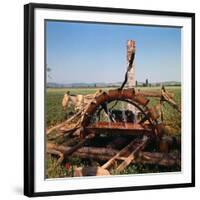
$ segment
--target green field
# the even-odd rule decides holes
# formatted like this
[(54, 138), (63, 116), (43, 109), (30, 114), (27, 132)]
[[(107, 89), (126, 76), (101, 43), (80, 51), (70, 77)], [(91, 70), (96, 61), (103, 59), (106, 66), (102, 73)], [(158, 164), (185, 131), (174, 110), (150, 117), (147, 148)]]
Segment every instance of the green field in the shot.
[[(46, 119), (46, 127), (48, 128), (61, 122), (68, 118), (70, 114), (73, 110), (73, 108), (68, 108), (66, 112), (62, 110), (62, 99), (65, 92), (70, 91), (70, 94), (88, 94), (95, 93), (98, 88), (48, 88), (46, 91), (46, 101), (45, 99), (46, 107), (45, 105), (46, 113), (45, 111)], [(179, 113), (166, 103), (165, 102), (163, 111), (164, 113), (164, 122), (172, 127), (171, 134), (178, 136), (182, 135), (181, 134), (181, 116)], [(49, 169), (55, 164), (56, 158), (49, 155), (47, 155), (46, 164), (47, 170), (46, 174), (48, 178), (59, 177), (70, 176), (71, 174), (65, 170), (64, 166), (58, 166), (53, 172)], [(158, 172), (162, 171), (179, 170), (177, 169), (162, 169), (157, 166), (145, 166), (131, 165), (123, 172), (124, 174), (133, 173)], [(174, 94), (174, 99), (180, 106), (181, 102), (181, 87), (177, 86), (178, 87), (166, 87), (167, 91), (168, 91)], [(74, 158), (69, 161), (71, 164), (75, 164), (79, 166), (89, 164), (85, 161), (83, 161), (78, 158)], [(143, 90), (156, 91), (160, 91), (161, 89), (157, 87), (142, 87), (137, 89)], [(149, 98), (150, 102), (149, 106), (155, 105), (160, 102), (154, 98)], [(105, 91), (112, 88), (101, 88)], [(94, 160), (94, 165), (99, 165)]]

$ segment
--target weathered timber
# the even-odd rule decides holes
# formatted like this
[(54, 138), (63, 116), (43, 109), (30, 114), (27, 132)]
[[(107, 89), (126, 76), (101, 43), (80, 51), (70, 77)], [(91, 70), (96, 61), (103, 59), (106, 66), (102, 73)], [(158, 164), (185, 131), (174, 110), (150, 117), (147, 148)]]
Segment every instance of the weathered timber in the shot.
[(78, 112), (74, 115), (68, 119), (63, 122), (52, 127), (48, 129), (47, 129), (46, 133), (47, 135), (54, 131), (55, 131), (55, 130), (60, 128), (66, 124), (71, 122), (73, 120), (81, 115), (81, 111)]
[[(159, 91), (156, 92), (155, 90), (155, 92), (151, 91), (152, 92), (148, 91), (139, 91), (135, 93), (140, 94), (146, 97), (150, 97), (161, 98), (162, 97), (162, 93)], [(168, 94), (171, 98), (175, 95), (173, 93), (168, 93)]]
[(125, 122), (98, 122), (96, 123), (91, 125), (85, 128), (86, 131), (93, 131), (97, 134), (102, 132), (108, 134), (115, 134), (115, 133), (127, 135), (152, 135), (153, 133), (151, 128), (147, 125), (136, 124)]
[(95, 137), (93, 134), (91, 134), (87, 136), (83, 139), (77, 144), (67, 151), (66, 150), (65, 155), (66, 157), (70, 155), (85, 144), (87, 141)]
[[(80, 152), (81, 155), (81, 153), (85, 154), (100, 155), (104, 155), (113, 156), (118, 153), (118, 150), (116, 150), (108, 148), (91, 147), (82, 147), (78, 149), (76, 150), (78, 151), (73, 152), (73, 156), (74, 155), (77, 153), (78, 153), (77, 156)], [(45, 148), (49, 149), (53, 149), (61, 152), (65, 154), (65, 152), (68, 152), (72, 147), (73, 149), (73, 147), (61, 145), (59, 145), (51, 143), (47, 143), (47, 147)]]
[[(135, 45), (135, 41), (131, 40), (128, 40), (127, 43), (127, 84), (127, 88), (131, 88), (135, 87), (136, 83), (135, 69), (135, 65), (134, 61), (136, 48)], [(127, 104), (127, 109), (133, 111), (131, 112), (136, 113), (136, 109), (135, 106), (131, 105), (132, 104)]]
[[(136, 160), (132, 160), (131, 163), (153, 164), (156, 164), (164, 166), (172, 166), (177, 164), (180, 163), (180, 159), (176, 156), (170, 153), (165, 154), (167, 153), (151, 152), (140, 152), (138, 158), (137, 156)], [(80, 158), (83, 159), (92, 159), (102, 161), (107, 161), (111, 159), (114, 156), (119, 153), (119, 151), (114, 149), (109, 148), (89, 147), (81, 147), (71, 154), (71, 156), (75, 156)], [(72, 147), (50, 143), (47, 143), (47, 153), (51, 154), (56, 155), (60, 158), (57, 163), (56, 166), (63, 160), (65, 152), (69, 151)], [(123, 161), (128, 157), (120, 156), (115, 159)]]
[(73, 156), (83, 159), (89, 159), (99, 161), (105, 161), (109, 160), (112, 156), (109, 156), (109, 153), (108, 155), (104, 154), (94, 154), (90, 153), (92, 154), (83, 153), (79, 153), (79, 151), (74, 152), (71, 156), (72, 158)]
[(64, 142), (61, 144), (64, 146), (73, 146), (79, 142), (80, 140), (80, 138), (78, 137), (74, 137), (70, 138), (66, 138)]
[[(90, 95), (90, 100), (88, 100), (86, 105), (74, 115), (68, 119), (63, 122), (52, 127), (48, 129), (47, 129), (46, 133), (47, 135), (54, 131), (54, 130), (61, 129), (60, 133), (61, 132), (65, 132), (64, 133), (76, 131), (80, 126), (80, 123), (81, 125), (83, 119), (86, 112), (86, 111), (90, 105), (91, 103), (95, 102), (95, 98), (100, 94), (101, 94), (101, 90), (97, 90), (95, 93)], [(67, 128), (64, 127), (65, 125), (70, 123), (74, 120), (77, 119), (76, 121), (77, 121), (73, 127)]]
[(48, 148), (47, 147), (46, 152), (52, 155), (57, 155), (59, 158), (56, 163), (55, 165), (50, 168), (50, 171), (55, 169), (58, 165), (62, 163), (64, 159), (64, 154), (61, 152), (57, 150)]
[(127, 83), (128, 81), (128, 87), (131, 84), (132, 87), (135, 86), (135, 69), (133, 69), (133, 63), (135, 56), (135, 41), (131, 40), (128, 40), (127, 45), (127, 71), (126, 71), (124, 80), (120, 88), (121, 91)]
[(134, 145), (136, 146), (134, 149), (128, 157), (117, 167), (116, 172), (119, 173), (125, 169), (136, 157), (139, 151), (143, 149), (144, 149), (145, 146), (148, 140), (148, 137), (146, 136), (144, 136), (141, 142), (137, 142), (139, 143)]
[(148, 114), (150, 118), (151, 116), (151, 119), (155, 120), (159, 118), (160, 118), (161, 114), (161, 104), (158, 104), (150, 108), (148, 108)]
[(181, 161), (179, 156), (175, 155), (174, 155), (171, 153), (165, 153), (153, 152), (155, 153), (149, 152), (141, 152), (140, 154), (140, 158), (136, 161), (143, 164), (155, 164), (168, 167), (171, 166), (176, 165), (180, 165)]
[(115, 161), (118, 157), (124, 156), (124, 154), (128, 152), (129, 150), (130, 152), (130, 150), (134, 144), (134, 141), (131, 142), (125, 147), (121, 150), (114, 156), (102, 166), (102, 168), (107, 169), (111, 166), (112, 166)]
[(62, 133), (61, 134), (73, 133), (78, 130), (80, 130), (80, 128), (78, 125), (77, 127), (69, 128), (63, 127), (58, 130)]
[(162, 99), (160, 100), (165, 101), (180, 113), (181, 113), (181, 107), (178, 105), (176, 103), (172, 98), (169, 93), (169, 91), (168, 93), (163, 85), (161, 92), (162, 96)]

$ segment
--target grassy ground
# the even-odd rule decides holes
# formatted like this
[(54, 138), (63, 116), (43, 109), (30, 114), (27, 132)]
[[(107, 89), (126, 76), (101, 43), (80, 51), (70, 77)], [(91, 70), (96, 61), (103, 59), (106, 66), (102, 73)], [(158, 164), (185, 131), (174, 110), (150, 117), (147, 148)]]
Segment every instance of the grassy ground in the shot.
[[(66, 113), (63, 111), (61, 105), (63, 96), (68, 90), (72, 94), (86, 94), (93, 93), (98, 89), (96, 88), (58, 88), (54, 89), (52, 88), (48, 88), (46, 94), (46, 113), (45, 111), (46, 117), (46, 127), (50, 127), (61, 122), (69, 116), (69, 113), (74, 110), (72, 108), (68, 108)], [(172, 107), (165, 103), (164, 108), (164, 122), (168, 124), (172, 127), (171, 132), (174, 135), (181, 136), (181, 115), (176, 111)], [(57, 158), (49, 155), (47, 155), (46, 160), (46, 174), (48, 178), (71, 176), (73, 173), (73, 167), (70, 167), (70, 171), (65, 169), (64, 165), (60, 165), (53, 170), (51, 170), (53, 165), (54, 167)], [(176, 171), (181, 169), (175, 168), (171, 169), (165, 168), (161, 168), (157, 166), (130, 165), (122, 174), (143, 173), (155, 172), (168, 171)], [(71, 166), (75, 165), (80, 166), (90, 165), (94, 165), (98, 166), (100, 163), (93, 161), (82, 160), (78, 158), (74, 158), (66, 161), (64, 161), (70, 163)], [(181, 87), (166, 87), (167, 91), (174, 93), (174, 99), (180, 106), (181, 102)], [(160, 88), (156, 87), (149, 88), (146, 87), (142, 88), (137, 88), (141, 90), (156, 91), (160, 91)], [(154, 98), (150, 98), (150, 106), (156, 105), (159, 101)], [(101, 88), (105, 91), (112, 88)]]

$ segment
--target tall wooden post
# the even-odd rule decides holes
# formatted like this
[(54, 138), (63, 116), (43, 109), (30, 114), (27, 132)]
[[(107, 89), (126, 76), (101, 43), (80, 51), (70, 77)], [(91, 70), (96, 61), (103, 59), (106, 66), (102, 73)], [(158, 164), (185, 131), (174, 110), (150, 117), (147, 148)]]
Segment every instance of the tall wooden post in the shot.
[(127, 87), (130, 88), (135, 87), (136, 82), (135, 73), (135, 66), (134, 62), (135, 52), (135, 41), (131, 40), (128, 40), (127, 45), (127, 58), (128, 72)]
[[(128, 40), (127, 43), (127, 65), (128, 69), (127, 80), (127, 88), (131, 88), (135, 87), (136, 83), (135, 72), (135, 63), (134, 65), (135, 52), (136, 48), (135, 47), (135, 41), (131, 40)], [(128, 104), (127, 107), (127, 109), (131, 110), (132, 112), (136, 114), (136, 108), (132, 105)]]

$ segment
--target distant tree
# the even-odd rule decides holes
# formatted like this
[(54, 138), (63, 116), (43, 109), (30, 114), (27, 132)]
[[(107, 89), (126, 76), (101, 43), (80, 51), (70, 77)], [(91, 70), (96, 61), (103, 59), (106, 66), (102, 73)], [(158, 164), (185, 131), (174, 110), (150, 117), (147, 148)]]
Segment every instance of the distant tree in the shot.
[(136, 88), (138, 85), (138, 81), (136, 79)]
[(149, 83), (148, 84), (148, 79), (146, 79), (146, 85), (145, 83), (146, 87), (148, 87)]
[(51, 70), (52, 72), (51, 68), (46, 65), (46, 69), (47, 75), (48, 78), (52, 79), (52, 78), (50, 74)]

